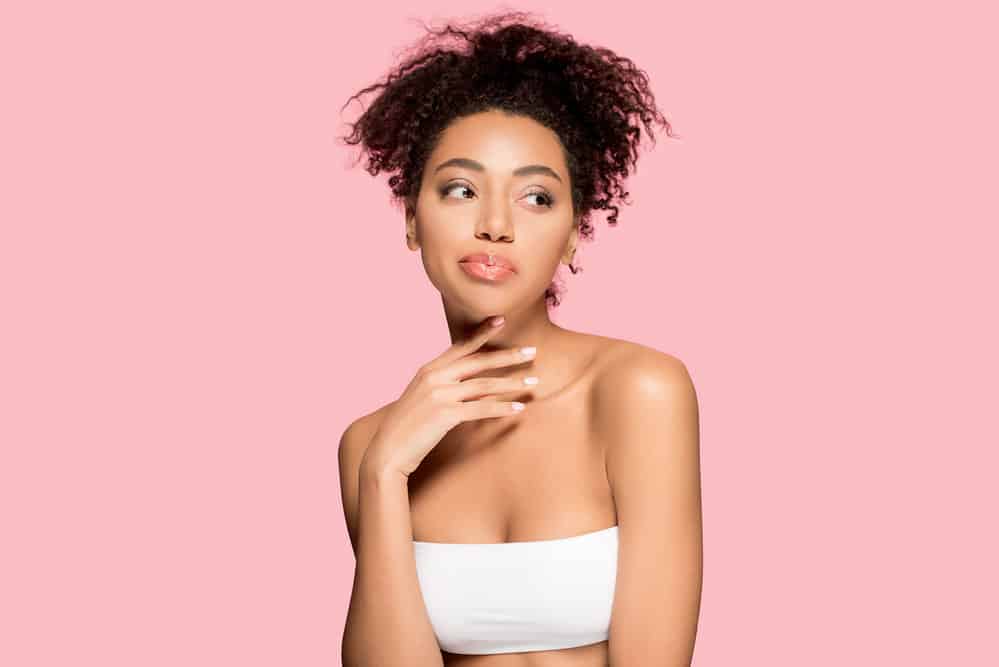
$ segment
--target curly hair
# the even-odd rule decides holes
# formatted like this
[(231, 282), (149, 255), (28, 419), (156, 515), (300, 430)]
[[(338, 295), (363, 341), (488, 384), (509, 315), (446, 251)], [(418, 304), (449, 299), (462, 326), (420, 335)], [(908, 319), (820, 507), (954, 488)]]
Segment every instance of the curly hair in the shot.
[[(657, 107), (645, 72), (609, 49), (576, 43), (572, 36), (550, 29), (524, 12), (505, 12), (457, 24), (452, 21), (437, 31), (427, 27), (428, 34), (403, 53), (401, 63), (382, 80), (352, 95), (341, 109), (370, 91), (383, 90), (352, 126), (350, 134), (340, 137), (347, 145), (361, 144), (368, 157), (366, 169), (373, 176), (384, 170), (393, 174), (389, 180), (393, 201), (414, 203), (422, 180), (424, 164), (446, 128), (456, 119), (481, 111), (497, 109), (531, 118), (553, 131), (559, 138), (570, 176), (573, 213), (582, 240), (593, 241), (592, 212), (598, 209), (611, 210), (606, 223), (617, 225), (618, 209), (614, 201), (630, 204), (623, 182), (637, 161), (642, 125), (655, 144), (652, 123), (658, 123), (673, 137), (672, 127)], [(544, 293), (550, 307), (560, 304), (559, 290), (554, 282)], [(569, 264), (573, 275), (582, 268)], [(457, 44), (446, 44), (450, 36)]]

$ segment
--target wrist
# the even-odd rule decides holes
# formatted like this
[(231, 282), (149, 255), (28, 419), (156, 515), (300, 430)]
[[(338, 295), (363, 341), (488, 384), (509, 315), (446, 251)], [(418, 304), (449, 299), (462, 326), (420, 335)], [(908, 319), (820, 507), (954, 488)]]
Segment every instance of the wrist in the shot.
[(408, 483), (408, 477), (397, 468), (369, 448), (363, 457), (359, 471), (360, 476), (362, 480), (379, 484), (400, 482), (403, 483)]

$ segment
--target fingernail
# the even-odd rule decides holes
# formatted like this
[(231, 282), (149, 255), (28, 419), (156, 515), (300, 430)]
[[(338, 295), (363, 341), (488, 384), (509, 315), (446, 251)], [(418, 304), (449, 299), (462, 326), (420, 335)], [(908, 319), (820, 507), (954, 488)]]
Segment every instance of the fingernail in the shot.
[(493, 318), (492, 317), (491, 325), (494, 326), (499, 326), (504, 323), (505, 318), (502, 316), (497, 316)]
[(529, 347), (522, 347), (519, 351), (525, 356), (531, 356), (535, 355), (537, 347), (531, 346)]
[(535, 385), (539, 383), (539, 378), (535, 376), (524, 377), (523, 383), (527, 385)]

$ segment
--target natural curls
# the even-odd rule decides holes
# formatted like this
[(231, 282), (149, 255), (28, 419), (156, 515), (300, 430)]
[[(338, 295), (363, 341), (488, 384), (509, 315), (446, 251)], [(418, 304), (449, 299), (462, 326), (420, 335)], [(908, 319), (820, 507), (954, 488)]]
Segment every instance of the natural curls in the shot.
[[(395, 202), (414, 201), (420, 187), (424, 165), (445, 128), (456, 119), (482, 111), (497, 109), (531, 118), (552, 130), (561, 141), (572, 186), (572, 204), (581, 240), (593, 241), (592, 212), (599, 209), (612, 211), (605, 217), (608, 225), (617, 225), (618, 203), (631, 204), (623, 183), (637, 162), (642, 126), (655, 144), (652, 124), (659, 124), (671, 138), (673, 128), (656, 106), (646, 73), (629, 60), (607, 49), (577, 43), (572, 36), (553, 30), (525, 12), (506, 12), (460, 23), (450, 22), (438, 30), (424, 26), (428, 33), (403, 54), (399, 65), (381, 80), (351, 96), (340, 112), (353, 100), (375, 90), (381, 91), (341, 139), (348, 145), (360, 145), (367, 158), (366, 170), (372, 175), (390, 172), (389, 185)], [(560, 304), (559, 290), (554, 282), (544, 293), (550, 306)], [(582, 268), (570, 264), (573, 275)]]

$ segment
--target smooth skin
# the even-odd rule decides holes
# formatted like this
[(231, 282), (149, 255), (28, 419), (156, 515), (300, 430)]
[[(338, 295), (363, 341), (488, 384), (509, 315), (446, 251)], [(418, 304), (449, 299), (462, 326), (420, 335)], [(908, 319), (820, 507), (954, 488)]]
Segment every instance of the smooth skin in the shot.
[[(692, 380), (681, 360), (640, 344), (563, 329), (550, 321), (543, 295), (560, 263), (571, 263), (578, 239), (578, 222), (573, 213), (568, 169), (557, 134), (532, 119), (489, 110), (459, 120), (447, 128), (427, 161), (417, 199), (407, 202), (405, 226), (407, 247), (420, 253), (427, 275), (441, 295), (452, 344), (436, 358), (425, 363), (400, 398), (352, 422), (340, 444), (341, 487), (347, 529), (359, 563), (412, 558), (409, 541), (488, 543), (563, 538), (618, 525), (619, 546), (617, 578), (609, 641), (562, 650), (471, 656), (441, 653), (441, 664), (462, 667), (604, 667), (691, 664), (700, 606), (703, 563), (698, 404)], [(398, 621), (415, 648), (425, 650), (433, 638), (415, 580), (415, 565), (392, 571), (393, 593), (369, 572), (365, 581), (356, 573), (350, 615), (371, 619), (393, 618), (384, 595), (402, 596)], [(489, 251), (512, 259), (518, 272), (508, 280), (492, 285), (466, 275), (457, 264), (462, 255)], [(348, 626), (354, 647), (363, 646), (364, 621)], [(514, 168), (540, 164), (552, 170), (513, 176)], [(534, 359), (520, 359), (517, 349), (536, 347)], [(436, 168), (455, 157), (475, 161), (481, 169), (467, 162)], [(489, 328), (489, 317), (504, 315), (502, 327)], [(509, 409), (512, 401), (526, 403), (523, 412)], [(529, 375), (540, 379), (535, 386), (522, 384)]]

